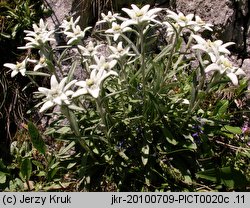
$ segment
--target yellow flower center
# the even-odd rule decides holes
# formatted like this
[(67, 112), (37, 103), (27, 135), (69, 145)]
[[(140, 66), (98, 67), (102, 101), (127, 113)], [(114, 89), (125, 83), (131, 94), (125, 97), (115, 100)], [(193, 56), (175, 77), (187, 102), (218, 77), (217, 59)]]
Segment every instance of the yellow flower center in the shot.
[(90, 52), (93, 52), (94, 51), (94, 47), (90, 46), (89, 46), (87, 50)]
[(79, 30), (75, 30), (74, 32), (74, 36), (75, 34), (76, 36), (80, 34), (80, 31)]
[(199, 25), (204, 25), (205, 24), (203, 20), (202, 22), (201, 18), (200, 20), (198, 20), (195, 22)]
[(108, 64), (107, 62), (103, 64), (103, 66), (105, 70), (108, 69), (109, 69), (109, 62)]
[(144, 15), (142, 11), (138, 11), (137, 13), (136, 11), (136, 17), (140, 17)]
[(123, 48), (117, 48), (118, 53), (121, 53), (125, 50)]
[(42, 38), (41, 34), (40, 34), (36, 36), (35, 39), (36, 42), (41, 43), (42, 42)]
[(53, 98), (55, 98), (59, 96), (60, 95), (57, 87), (55, 89), (51, 89), (51, 92), (50, 93)]
[(89, 87), (93, 85), (94, 83), (95, 82), (91, 79), (87, 79), (86, 82), (87, 86), (89, 86)]
[(114, 31), (119, 31), (121, 29), (120, 25), (115, 25), (113, 28)]
[(223, 64), (225, 68), (232, 68), (232, 63), (226, 59), (222, 61), (222, 65)]
[(41, 64), (44, 64), (46, 60), (46, 58), (45, 57), (41, 57), (39, 61)]
[(22, 63), (16, 62), (16, 66), (18, 70), (19, 69), (22, 67)]
[(212, 40), (207, 40), (207, 44), (209, 48), (210, 47), (214, 46), (214, 42), (210, 41)]
[(179, 18), (180, 20), (185, 22), (186, 20), (187, 22), (187, 18), (183, 15), (182, 14)]

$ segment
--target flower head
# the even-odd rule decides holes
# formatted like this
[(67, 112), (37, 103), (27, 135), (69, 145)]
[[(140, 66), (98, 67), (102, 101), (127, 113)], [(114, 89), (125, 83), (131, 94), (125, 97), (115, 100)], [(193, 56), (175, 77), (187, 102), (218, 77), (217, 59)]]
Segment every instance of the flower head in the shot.
[(74, 80), (70, 82), (65, 86), (67, 79), (67, 77), (63, 78), (58, 84), (58, 82), (54, 74), (53, 76), (52, 74), (50, 84), (51, 85), (51, 89), (40, 87), (38, 89), (39, 92), (38, 93), (43, 95), (44, 96), (45, 96), (43, 103), (44, 101), (44, 103), (39, 112), (42, 112), (56, 105), (70, 105), (70, 100), (69, 96), (70, 96), (74, 93), (71, 89), (70, 91), (69, 88), (78, 81)]
[(124, 56), (132, 56), (136, 55), (134, 54), (129, 53), (129, 49), (130, 49), (129, 47), (123, 48), (122, 43), (123, 42), (119, 42), (117, 46), (118, 47), (110, 46), (109, 47), (112, 53), (109, 57), (110, 58), (114, 59), (112, 58), (118, 59)]
[(87, 57), (94, 57), (97, 53), (98, 55), (98, 49), (103, 46), (102, 44), (100, 45), (95, 46), (93, 42), (91, 41), (90, 41), (87, 46), (84, 47), (80, 45), (78, 45), (79, 50), (80, 48), (81, 54), (82, 56)]
[(94, 69), (91, 71), (90, 78), (85, 80), (86, 81), (80, 81), (75, 84), (77, 86), (82, 87), (76, 91), (72, 96), (73, 98), (82, 95), (87, 94), (89, 93), (92, 97), (97, 98), (99, 95), (101, 87), (102, 82), (109, 76), (113, 75), (118, 76), (118, 74), (114, 71), (111, 70), (107, 72), (106, 70), (102, 69), (100, 70)]
[(238, 80), (237, 76), (240, 75), (245, 75), (245, 72), (240, 68), (234, 67), (232, 63), (227, 58), (222, 55), (223, 56), (220, 56), (216, 63), (213, 63), (209, 65), (205, 68), (205, 72), (207, 73), (213, 71), (217, 71), (221, 74), (226, 74), (227, 78), (228, 76), (230, 80), (231, 80), (234, 85), (238, 85)]
[(95, 61), (96, 63), (95, 65), (91, 65), (90, 68), (98, 70), (101, 70), (99, 71), (104, 70), (109, 71), (116, 65), (117, 61), (115, 60), (107, 61), (105, 57), (103, 56), (102, 55), (99, 59), (97, 56), (94, 56)]
[(40, 53), (40, 59), (38, 60), (28, 59), (29, 62), (36, 64), (33, 70), (36, 71), (41, 68), (46, 68), (48, 66), (47, 61), (45, 55), (44, 55)]
[(116, 41), (122, 33), (132, 30), (130, 27), (127, 27), (127, 23), (126, 25), (124, 21), (122, 24), (117, 24), (116, 22), (112, 22), (112, 28), (105, 31), (105, 33), (109, 33), (114, 35), (113, 36), (114, 41)]
[(64, 33), (69, 40), (68, 40), (67, 44), (69, 45), (73, 45), (77, 44), (80, 40), (84, 38), (85, 36), (86, 31), (87, 31), (92, 27), (88, 27), (86, 28), (82, 31), (79, 25), (77, 25), (71, 28), (73, 29), (70, 31), (65, 31)]
[(192, 20), (194, 16), (194, 14), (189, 14), (185, 16), (182, 12), (179, 12), (178, 14), (172, 11), (168, 10), (167, 13), (169, 14), (166, 16), (173, 20), (181, 27), (186, 27), (194, 24), (196, 23)]
[(40, 49), (46, 43), (50, 41), (55, 41), (55, 39), (50, 37), (54, 32), (54, 30), (49, 31), (47, 30), (47, 26), (42, 19), (40, 19), (39, 26), (35, 24), (33, 24), (33, 31), (25, 30), (23, 31), (26, 33), (27, 33), (25, 38), (24, 39), (28, 41), (29, 41), (25, 46), (19, 47), (17, 48), (22, 49), (36, 48)]
[[(177, 30), (178, 31), (180, 27), (177, 23), (171, 24), (169, 22), (166, 21), (162, 23), (167, 26), (167, 31), (166, 29), (167, 33), (167, 37), (171, 37), (175, 34), (175, 30)], [(182, 33), (179, 34), (182, 36)]]
[(244, 124), (242, 128), (242, 133), (246, 135), (250, 135), (250, 127), (249, 127), (247, 122), (245, 123)]
[(80, 15), (79, 17), (77, 17), (75, 21), (74, 21), (72, 16), (69, 20), (63, 20), (62, 24), (59, 26), (60, 28), (64, 29), (64, 33), (65, 32), (72, 30), (74, 29), (72, 28), (75, 28), (78, 23), (80, 19)]
[(97, 22), (97, 24), (103, 23), (107, 23), (105, 22), (110, 23), (111, 23), (117, 20), (115, 19), (118, 17), (118, 13), (114, 13), (114, 15), (110, 10), (106, 16), (104, 13), (101, 13), (102, 20)]
[(236, 43), (230, 42), (223, 44), (224, 43), (220, 40), (217, 40), (213, 42), (211, 40), (207, 40), (207, 41), (200, 36), (198, 35), (193, 35), (192, 37), (195, 39), (198, 44), (197, 44), (192, 47), (193, 49), (197, 49), (205, 52), (209, 55), (213, 63), (214, 62), (215, 62), (220, 55), (223, 54), (230, 54), (230, 51), (226, 48), (229, 46), (234, 44)]
[[(47, 27), (48, 25), (44, 23), (43, 19), (40, 19), (39, 24), (39, 26), (36, 24), (31, 25), (33, 26), (33, 29), (35, 33), (44, 33), (48, 32)], [(28, 31), (27, 31), (28, 33), (30, 32)]]
[(131, 5), (132, 9), (124, 8), (122, 8), (123, 11), (127, 13), (127, 14), (130, 18), (130, 19), (124, 22), (127, 26), (130, 25), (137, 25), (141, 24), (145, 22), (149, 22), (151, 21), (159, 23), (154, 19), (158, 16), (155, 14), (162, 10), (159, 8), (149, 9), (150, 7), (150, 5), (146, 5), (141, 8), (141, 9), (136, 6), (136, 5), (133, 4)]
[(193, 30), (196, 32), (200, 31), (201, 29), (205, 29), (211, 31), (213, 31), (213, 29), (211, 28), (213, 25), (209, 23), (205, 23), (200, 17), (196, 15), (195, 17), (195, 21), (193, 25)]
[(22, 76), (25, 76), (26, 70), (26, 66), (28, 58), (27, 57), (20, 63), (21, 62), (16, 62), (16, 64), (9, 63), (5, 63), (4, 66), (11, 69), (12, 70), (11, 75), (11, 77), (14, 77), (15, 76), (20, 72)]

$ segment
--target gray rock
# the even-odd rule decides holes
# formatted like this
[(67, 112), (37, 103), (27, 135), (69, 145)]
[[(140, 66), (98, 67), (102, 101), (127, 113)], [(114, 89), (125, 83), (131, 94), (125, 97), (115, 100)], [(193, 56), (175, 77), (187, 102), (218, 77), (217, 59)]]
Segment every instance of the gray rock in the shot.
[[(248, 79), (248, 89), (250, 92), (250, 58), (246, 59), (243, 61), (242, 67), (241, 65), (242, 70), (244, 70)], [(250, 102), (250, 93), (248, 92), (246, 96), (246, 97)]]
[(239, 1), (238, 1), (241, 11), (243, 15), (243, 16), (247, 16), (249, 11), (248, 4), (248, 0), (241, 0)]
[(233, 49), (234, 53), (239, 54), (240, 57), (250, 57), (250, 27), (249, 0), (234, 0), (236, 1), (228, 0), (189, 0), (188, 2), (185, 0), (176, 0), (176, 11), (182, 11), (184, 14), (193, 13), (200, 16), (204, 20), (213, 24), (215, 33), (213, 38), (220, 39), (226, 42), (232, 41), (236, 43), (231, 49)]
[(73, 2), (73, 0), (45, 0), (46, 4), (47, 4), (48, 8), (52, 10), (52, 15), (46, 19), (49, 25), (49, 29), (53, 29), (53, 28), (58, 26), (62, 21), (65, 17), (71, 14), (71, 10)]
[(247, 77), (249, 77), (250, 79), (250, 58), (246, 59), (245, 59), (242, 64), (241, 68), (244, 70), (247, 75)]
[[(47, 5), (52, 11), (52, 15), (45, 20), (48, 24), (48, 28), (51, 29), (58, 29), (59, 26), (65, 18), (72, 15), (72, 10), (79, 10), (81, 9), (77, 7), (82, 7), (81, 2), (85, 2), (86, 1), (68, 0), (46, 0)], [(85, 73), (84, 73), (80, 63), (78, 63), (74, 74), (76, 78), (81, 79), (83, 78)], [(57, 45), (66, 45), (65, 40), (65, 39), (61, 37), (60, 33), (55, 33), (55, 38), (58, 42), (51, 46), (54, 47)], [(61, 66), (63, 72), (64, 72), (63, 76), (66, 76), (69, 70), (72, 65), (72, 63), (64, 62)], [(69, 51), (68, 50), (67, 56), (75, 57), (76, 58), (77, 51), (73, 49)], [(76, 16), (76, 12), (73, 11), (73, 12)]]
[(250, 56), (250, 19), (249, 19), (247, 27), (246, 36), (246, 51), (248, 55), (249, 58)]
[(234, 15), (233, 5), (232, 1), (228, 0), (205, 0), (207, 1), (201, 0), (189, 0), (188, 3), (184, 0), (176, 0), (176, 9), (185, 13), (195, 13), (195, 14), (200, 16), (201, 17), (206, 21), (210, 22), (216, 26), (220, 27), (228, 25), (234, 20)]
[[(158, 4), (171, 7), (171, 8), (184, 13), (184, 14), (193, 13), (200, 16), (205, 21), (213, 24), (215, 33), (213, 36), (214, 39), (220, 39), (225, 42), (232, 41), (236, 43), (235, 45), (230, 48), (234, 54), (238, 54), (242, 58), (250, 57), (250, 21), (249, 0), (188, 0), (190, 1), (182, 0), (156, 0), (149, 2), (156, 5)], [(93, 7), (102, 8), (104, 3), (109, 1), (107, 0), (102, 1), (102, 5), (97, 4), (90, 0), (45, 0), (53, 11), (53, 15), (47, 19), (50, 28), (57, 27), (66, 16), (74, 14), (74, 16), (82, 16), (80, 24), (82, 27), (87, 25), (87, 23), (93, 12)], [(129, 1), (131, 0), (125, 2), (119, 1), (116, 6), (118, 5), (122, 7), (125, 5), (132, 3), (136, 3), (138, 1)], [(56, 38), (60, 41), (60, 38)]]
[(181, 11), (186, 14), (190, 13), (194, 13), (199, 16), (204, 20), (213, 24), (214, 25), (214, 29), (217, 33), (217, 38), (223, 38), (224, 41), (228, 41), (232, 40), (233, 32), (235, 17), (235, 12), (233, 8), (233, 4), (231, 0), (193, 0), (188, 1), (188, 3), (184, 0), (176, 0), (176, 7), (177, 11)]

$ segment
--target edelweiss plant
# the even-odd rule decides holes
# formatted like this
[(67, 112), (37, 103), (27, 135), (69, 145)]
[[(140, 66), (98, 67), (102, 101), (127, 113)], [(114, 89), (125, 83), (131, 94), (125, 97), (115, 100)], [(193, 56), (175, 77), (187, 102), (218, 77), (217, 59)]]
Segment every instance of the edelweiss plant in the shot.
[[(99, 97), (99, 93), (101, 89), (101, 85), (102, 83), (108, 76), (113, 75), (117, 76), (118, 74), (114, 71), (111, 70), (107, 72), (103, 66), (100, 66), (103, 68), (95, 68), (94, 64), (93, 67), (94, 69), (91, 71), (90, 78), (85, 80), (86, 81), (80, 81), (76, 83), (76, 86), (82, 87), (76, 91), (72, 96), (73, 97), (77, 97), (81, 95), (87, 94), (89, 93), (92, 97), (97, 98)], [(106, 62), (105, 64), (107, 64)]]
[[(12, 70), (11, 77), (20, 72), (23, 76), (27, 74), (36, 75), (50, 75), (50, 89), (39, 86), (37, 94), (43, 97), (42, 106), (40, 112), (52, 111), (55, 106), (59, 106), (61, 110), (57, 113), (63, 119), (68, 118), (69, 124), (57, 122), (49, 127), (45, 133), (60, 139), (77, 141), (84, 148), (80, 152), (82, 163), (78, 165), (77, 173), (81, 180), (82, 186), (91, 190), (99, 190), (98, 187), (107, 188), (108, 184), (118, 190), (126, 191), (159, 190), (192, 190), (205, 189), (201, 184), (203, 179), (216, 183), (231, 189), (234, 182), (229, 184), (222, 178), (218, 181), (217, 172), (227, 171), (247, 180), (236, 167), (229, 165), (230, 161), (216, 164), (214, 159), (217, 149), (216, 138), (227, 138), (235, 135), (235, 128), (231, 122), (231, 117), (227, 112), (230, 108), (229, 101), (214, 97), (219, 90), (225, 88), (232, 88), (231, 81), (235, 90), (239, 84), (238, 96), (243, 93), (246, 86), (245, 73), (229, 61), (230, 52), (228, 48), (234, 43), (224, 43), (220, 40), (204, 40), (200, 33), (205, 30), (212, 31), (212, 25), (203, 21), (200, 17), (193, 14), (186, 15), (167, 10), (166, 19), (162, 20), (157, 16), (164, 8), (150, 8), (149, 4), (140, 8), (132, 4), (132, 9), (123, 8), (124, 15), (110, 12), (101, 15), (103, 19), (97, 23), (103, 25), (104, 30), (93, 31), (97, 37), (105, 37), (100, 44), (97, 40), (86, 43), (84, 39), (90, 28), (81, 29), (78, 23), (80, 18), (64, 20), (58, 30), (48, 31), (45, 23), (41, 20), (39, 25), (33, 25), (33, 31), (26, 31), (28, 44), (20, 49), (34, 48), (39, 50), (40, 60), (26, 58), (22, 64), (4, 64)], [(51, 35), (57, 32), (64, 33), (67, 44), (61, 54), (48, 43), (55, 40)], [(26, 68), (27, 59), (34, 67), (35, 72), (30, 73)], [(71, 63), (71, 68), (67, 71), (63, 71), (61, 67), (64, 62)], [(166, 39), (167, 45), (162, 47), (158, 40), (160, 35)], [(75, 77), (75, 70), (80, 70), (85, 73), (83, 77)], [(69, 58), (68, 53), (75, 54)], [(189, 37), (186, 43), (184, 36)]]
[(11, 69), (12, 70), (11, 74), (11, 78), (12, 77), (16, 76), (19, 72), (23, 75), (21, 76), (25, 76), (26, 71), (26, 67), (27, 59), (26, 57), (21, 63), (17, 62), (16, 64), (9, 63), (5, 63), (4, 66)]
[(24, 39), (28, 41), (29, 41), (25, 46), (21, 47), (18, 48), (21, 49), (25, 49), (34, 48), (39, 49), (44, 48), (44, 45), (51, 41), (55, 41), (55, 39), (53, 38), (51, 38), (51, 36), (54, 32), (53, 30), (49, 31), (47, 30), (47, 26), (41, 18), (39, 25), (33, 24), (33, 31), (31, 31), (25, 30), (26, 36)]
[(72, 90), (68, 90), (71, 86), (77, 82), (77, 80), (73, 80), (70, 82), (65, 86), (67, 79), (67, 77), (64, 77), (59, 84), (56, 78), (54, 74), (53, 76), (52, 74), (50, 84), (51, 85), (51, 89), (43, 88), (45, 87), (39, 87), (38, 89), (39, 93), (47, 97), (44, 99), (44, 103), (40, 110), (40, 112), (42, 112), (56, 105), (60, 105), (58, 106), (64, 105), (68, 105), (70, 108), (70, 100), (69, 96), (70, 96), (74, 93)]

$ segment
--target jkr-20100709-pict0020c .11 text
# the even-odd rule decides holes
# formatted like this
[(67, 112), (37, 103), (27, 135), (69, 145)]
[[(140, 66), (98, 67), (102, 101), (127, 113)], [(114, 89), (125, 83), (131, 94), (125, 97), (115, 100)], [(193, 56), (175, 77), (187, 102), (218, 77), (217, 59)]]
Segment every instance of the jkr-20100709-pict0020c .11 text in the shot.
[(10, 207), (27, 208), (46, 207), (61, 208), (72, 207), (77, 208), (89, 206), (94, 207), (111, 208), (109, 207), (126, 208), (142, 207), (140, 208), (154, 207), (161, 208), (165, 207), (172, 208), (176, 207), (185, 208), (197, 206), (215, 208), (222, 207), (233, 208), (240, 204), (241, 208), (250, 207), (250, 194), (246, 192), (70, 192), (27, 192), (2, 192), (0, 195), (0, 207)]

